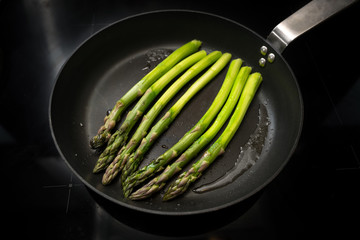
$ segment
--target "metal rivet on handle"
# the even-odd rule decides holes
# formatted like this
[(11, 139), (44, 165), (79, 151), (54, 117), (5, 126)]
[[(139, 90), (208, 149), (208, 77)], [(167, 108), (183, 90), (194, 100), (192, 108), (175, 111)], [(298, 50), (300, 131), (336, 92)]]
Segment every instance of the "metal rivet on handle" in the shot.
[(266, 46), (262, 46), (260, 49), (260, 53), (264, 56), (267, 54), (267, 50), (268, 50)]
[(269, 63), (270, 63), (274, 62), (275, 58), (275, 54), (271, 53), (270, 52), (267, 59)]
[(266, 61), (264, 58), (260, 58), (259, 60), (259, 64), (261, 67), (265, 67)]

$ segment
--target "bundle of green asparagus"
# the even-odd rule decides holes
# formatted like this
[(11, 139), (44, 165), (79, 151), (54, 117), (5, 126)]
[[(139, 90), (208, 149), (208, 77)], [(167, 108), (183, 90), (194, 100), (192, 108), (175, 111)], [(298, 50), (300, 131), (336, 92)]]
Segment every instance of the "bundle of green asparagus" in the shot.
[(229, 68), (226, 76), (222, 86), (212, 104), (208, 110), (204, 115), (193, 128), (184, 135), (176, 144), (163, 154), (159, 157), (146, 166), (127, 178), (123, 183), (124, 196), (128, 196), (133, 188), (146, 180), (157, 172), (161, 171), (170, 161), (174, 159), (191, 145), (208, 127), (220, 110), (228, 97), (230, 91), (234, 86), (239, 85), (237, 80), (234, 85), (234, 82), (237, 74), (238, 74), (242, 61), (239, 59), (232, 61)]
[(142, 139), (141, 143), (137, 149), (130, 157), (126, 163), (122, 171), (122, 181), (136, 170), (143, 158), (144, 154), (148, 151), (150, 147), (154, 142), (168, 127), (173, 121), (183, 108), (188, 101), (200, 90), (222, 70), (227, 64), (231, 58), (231, 54), (225, 52), (200, 78), (196, 81), (170, 109), (166, 112), (159, 122), (154, 125), (149, 133)]
[[(216, 142), (209, 148), (198, 162), (188, 171), (181, 174), (178, 179), (172, 184), (164, 196), (164, 200), (169, 200), (186, 191), (190, 183), (196, 180), (202, 173), (226, 147), (239, 126), (256, 91), (262, 80), (260, 73), (250, 74), (251, 67), (241, 67), (242, 59), (234, 59), (231, 63), (222, 86), (208, 110), (193, 128), (189, 130), (178, 142), (162, 155), (140, 170), (137, 169), (143, 158), (154, 142), (171, 124), (191, 98), (216, 76), (228, 63), (231, 59), (231, 54), (214, 51), (208, 55), (204, 50), (198, 51), (202, 41), (194, 40), (177, 49), (128, 91), (116, 104), (111, 112), (104, 120), (104, 125), (100, 127), (97, 135), (90, 140), (90, 144), (93, 149), (108, 144), (101, 154), (93, 170), (94, 174), (106, 169), (102, 181), (104, 185), (109, 184), (121, 171), (121, 179), (125, 197), (135, 200), (146, 198), (163, 188), (168, 180), (177, 173), (213, 139), (232, 113), (237, 102), (237, 106), (225, 130)], [(166, 113), (157, 123), (152, 126), (154, 121), (165, 106), (178, 92), (182, 87), (206, 68), (208, 68)], [(127, 115), (120, 128), (111, 134), (112, 130), (120, 119), (122, 112), (139, 97), (141, 97), (133, 108)], [(183, 72), (184, 72), (161, 96), (152, 106), (152, 103), (167, 85)], [(164, 171), (135, 192), (131, 193), (135, 187), (162, 171)], [(142, 117), (141, 121), (132, 137), (128, 141), (128, 135), (135, 125)], [(180, 155), (176, 162), (170, 163)], [(212, 127), (208, 126), (213, 122)]]
[[(229, 68), (229, 74), (235, 74), (236, 80), (232, 87), (231, 92), (226, 102), (221, 111), (217, 116), (212, 126), (199, 138), (195, 142), (172, 164), (167, 166), (167, 168), (157, 177), (156, 177), (147, 184), (138, 190), (130, 196), (130, 199), (135, 200), (142, 199), (147, 197), (163, 188), (165, 185), (167, 180), (169, 179), (178, 172), (194, 157), (198, 154), (200, 150), (210, 142), (215, 136), (228, 118), (232, 112), (239, 98), (249, 74), (251, 71), (251, 67), (242, 67), (240, 72), (236, 69)], [(165, 166), (166, 162), (163, 162), (162, 165)], [(150, 164), (150, 170), (152, 167)], [(136, 178), (136, 174), (135, 176), (132, 178)]]
[[(128, 141), (127, 145), (120, 149), (115, 158), (107, 168), (103, 178), (103, 184), (109, 184), (112, 180), (124, 166), (133, 152), (135, 151), (143, 137), (145, 137), (148, 130), (151, 126), (153, 122), (158, 115), (165, 106), (186, 83), (193, 78), (207, 67), (216, 61), (221, 62), (225, 65), (226, 64), (223, 60), (221, 52), (217, 51), (214, 51), (195, 64), (180, 77), (159, 99), (147, 113), (143, 118), (135, 133), (133, 134), (132, 138)], [(199, 78), (194, 84), (184, 95), (184, 97), (186, 93), (192, 93), (194, 94), (202, 88), (211, 78)], [(184, 104), (191, 99), (192, 96), (187, 99), (183, 99), (182, 101), (177, 101)], [(108, 144), (112, 144), (111, 140)], [(166, 128), (164, 125), (164, 131)], [(108, 163), (111, 161), (107, 161)]]

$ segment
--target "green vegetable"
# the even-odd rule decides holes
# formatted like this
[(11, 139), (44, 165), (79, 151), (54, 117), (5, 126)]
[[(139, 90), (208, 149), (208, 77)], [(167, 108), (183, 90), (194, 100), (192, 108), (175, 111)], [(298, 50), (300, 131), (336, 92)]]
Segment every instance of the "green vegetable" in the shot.
[(121, 178), (124, 183), (125, 179), (137, 169), (143, 158), (145, 153), (146, 153), (155, 141), (168, 127), (173, 121), (181, 111), (188, 101), (220, 72), (227, 64), (231, 58), (231, 54), (227, 53), (224, 53), (217, 62), (194, 83), (182, 97), (178, 100), (152, 128), (145, 138), (142, 139), (141, 143), (135, 152), (131, 156), (123, 168)]
[(111, 182), (118, 173), (123, 167), (129, 157), (134, 151), (139, 144), (142, 138), (146, 136), (147, 132), (155, 119), (165, 106), (176, 94), (181, 88), (193, 78), (206, 68), (212, 64), (222, 56), (221, 52), (216, 51), (211, 53), (195, 64), (189, 69), (178, 79), (174, 82), (146, 114), (143, 118), (135, 133), (134, 133), (132, 137), (127, 144), (127, 145), (120, 149), (120, 150), (115, 158), (107, 168), (102, 180), (103, 184), (107, 184)]
[(177, 157), (184, 151), (205, 131), (216, 116), (224, 104), (234, 84), (235, 79), (238, 74), (242, 61), (239, 59), (232, 61), (229, 68), (223, 84), (216, 97), (207, 111), (204, 115), (193, 128), (189, 131), (172, 147), (163, 154), (146, 166), (136, 172), (127, 178), (123, 183), (123, 187), (125, 195), (129, 195), (134, 187), (138, 185), (154, 175), (156, 173), (164, 169), (164, 166)]
[(172, 199), (186, 191), (191, 183), (197, 180), (201, 175), (219, 155), (223, 153), (240, 125), (251, 102), (259, 86), (262, 81), (262, 77), (260, 73), (252, 73), (249, 77), (242, 93), (238, 104), (226, 128), (221, 135), (202, 156), (189, 170), (182, 173), (176, 180), (171, 183), (164, 196), (163, 195), (163, 200), (166, 201)]
[(211, 141), (222, 127), (229, 117), (238, 101), (247, 79), (251, 71), (251, 67), (243, 67), (237, 75), (235, 83), (232, 87), (230, 95), (224, 106), (221, 110), (216, 119), (210, 128), (198, 139), (194, 143), (172, 164), (168, 166), (160, 175), (156, 177), (144, 186), (133, 193), (129, 198), (133, 200), (137, 200), (145, 198), (149, 196), (163, 188), (168, 180), (177, 173), (192, 159)]

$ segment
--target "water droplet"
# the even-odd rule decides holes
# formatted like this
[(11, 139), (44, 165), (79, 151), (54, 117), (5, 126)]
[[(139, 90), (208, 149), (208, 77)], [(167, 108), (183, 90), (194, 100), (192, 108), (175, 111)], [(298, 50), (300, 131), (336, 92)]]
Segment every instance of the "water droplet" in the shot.
[(148, 65), (141, 69), (142, 70), (144, 71), (150, 69), (150, 66)]
[(146, 60), (147, 64), (146, 65), (142, 70), (147, 70), (152, 68), (162, 61), (172, 53), (172, 50), (168, 49), (152, 49), (146, 53)]
[(81, 128), (82, 127), (84, 126), (83, 123), (80, 122), (79, 124)]

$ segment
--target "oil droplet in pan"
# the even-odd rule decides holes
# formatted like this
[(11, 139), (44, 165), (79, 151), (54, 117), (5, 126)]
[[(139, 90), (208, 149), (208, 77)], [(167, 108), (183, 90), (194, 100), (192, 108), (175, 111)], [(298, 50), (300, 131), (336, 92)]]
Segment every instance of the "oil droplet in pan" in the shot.
[(161, 49), (153, 49), (147, 52), (146, 55), (146, 65), (141, 69), (144, 70), (149, 70), (153, 68), (166, 58), (172, 53), (172, 50), (168, 49), (163, 49), (159, 48)]
[(245, 172), (254, 165), (259, 158), (265, 143), (270, 123), (267, 111), (265, 105), (260, 105), (259, 110), (259, 120), (256, 128), (253, 134), (249, 138), (245, 145), (240, 148), (240, 153), (236, 161), (234, 166), (221, 177), (214, 181), (208, 184), (203, 185), (193, 190), (196, 193), (202, 193), (210, 191), (222, 187), (231, 183), (234, 181)]

